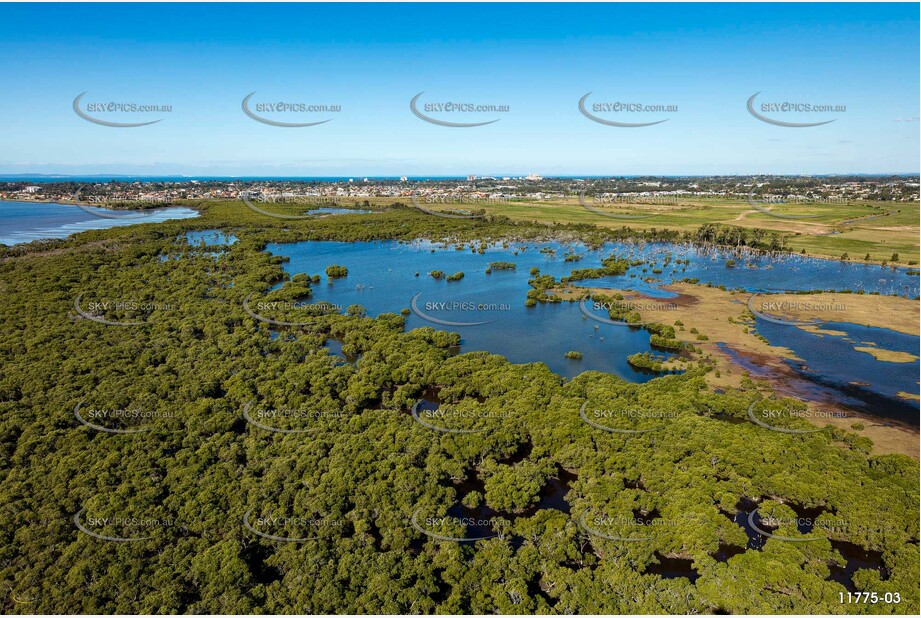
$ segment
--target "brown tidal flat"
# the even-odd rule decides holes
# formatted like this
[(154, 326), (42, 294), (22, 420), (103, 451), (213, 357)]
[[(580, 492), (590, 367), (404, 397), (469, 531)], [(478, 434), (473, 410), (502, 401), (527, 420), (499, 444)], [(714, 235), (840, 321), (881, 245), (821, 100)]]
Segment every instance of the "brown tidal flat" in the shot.
[[(675, 326), (677, 338), (702, 350), (694, 359), (706, 358), (715, 362), (715, 370), (707, 374), (707, 382), (715, 389), (741, 388), (742, 377), (748, 377), (782, 394), (796, 397), (796, 384), (805, 381), (786, 364), (785, 360), (802, 361), (789, 348), (771, 345), (754, 332), (755, 319), (748, 308), (752, 293), (722, 290), (715, 287), (679, 282), (663, 287), (679, 295), (671, 299), (655, 298), (631, 291), (572, 286), (553, 290), (554, 294), (566, 299), (578, 298), (586, 292), (611, 296), (621, 293), (624, 302), (634, 303), (643, 321), (652, 321)], [(752, 304), (761, 312), (761, 301), (775, 303), (767, 313), (771, 316), (792, 321), (837, 321), (884, 328), (915, 335), (919, 333), (919, 301), (898, 297), (833, 293), (806, 294), (757, 295)], [(855, 423), (864, 426), (857, 433), (873, 440), (873, 453), (902, 453), (919, 458), (919, 433), (914, 429), (858, 415), (853, 410), (841, 408), (830, 400), (812, 406), (845, 411), (849, 418), (823, 419), (822, 424), (830, 424), (853, 432)], [(866, 346), (862, 351), (892, 362), (897, 362), (890, 351)], [(824, 328), (820, 325), (800, 327), (827, 336), (842, 336), (842, 332)], [(719, 347), (720, 342), (738, 356), (737, 360)], [(738, 358), (744, 359), (748, 366), (739, 365)], [(898, 358), (903, 362), (914, 360)], [(907, 392), (903, 398), (912, 398)]]

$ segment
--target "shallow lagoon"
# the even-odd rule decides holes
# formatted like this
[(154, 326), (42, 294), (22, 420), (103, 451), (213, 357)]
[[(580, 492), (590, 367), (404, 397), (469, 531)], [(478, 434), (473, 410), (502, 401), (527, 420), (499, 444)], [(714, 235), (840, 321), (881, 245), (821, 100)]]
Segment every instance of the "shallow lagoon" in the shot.
[(778, 324), (758, 319), (758, 331), (773, 344), (790, 348), (803, 362), (787, 361), (788, 365), (799, 375), (815, 383), (819, 389), (832, 390), (836, 399), (847, 406), (875, 416), (905, 421), (915, 427), (919, 426), (919, 402), (904, 400), (896, 396), (899, 391), (918, 393), (919, 361), (907, 362), (881, 362), (868, 353), (854, 350), (854, 346), (871, 347), (919, 355), (919, 338), (891, 330), (838, 322), (829, 322), (822, 325), (823, 330), (845, 332), (845, 336), (809, 332), (796, 327)]
[[(426, 326), (461, 333), (463, 351), (484, 350), (503, 355), (514, 363), (544, 362), (555, 372), (569, 378), (591, 369), (606, 371), (634, 382), (645, 382), (657, 375), (630, 368), (625, 357), (637, 351), (649, 351), (649, 333), (641, 329), (613, 326), (595, 327), (595, 322), (584, 318), (576, 305), (543, 304), (532, 308), (524, 307), (532, 265), (549, 274), (567, 274), (573, 265), (534, 251), (513, 255), (513, 251), (491, 250), (482, 255), (468, 251), (442, 250), (432, 253), (430, 244), (306, 242), (286, 245), (271, 244), (266, 249), (275, 255), (288, 255), (292, 260), (284, 266), (288, 273), (323, 274), (323, 283), (314, 286), (313, 301), (326, 301), (344, 308), (352, 304), (361, 304), (371, 316), (386, 312), (395, 313), (410, 307), (414, 298), (421, 312), (437, 320), (462, 323), (489, 322), (468, 326), (444, 325), (429, 321), (413, 313), (407, 316), (407, 330)], [(348, 277), (327, 283), (324, 271), (331, 264), (345, 265), (349, 270)], [(462, 281), (437, 280), (427, 274), (440, 268), (449, 275), (460, 271), (466, 273)], [(485, 272), (491, 261), (515, 261), (518, 269)], [(563, 355), (568, 351), (579, 351), (584, 355), (581, 360), (568, 360)]]
[[(690, 277), (708, 283), (753, 291), (847, 289), (915, 297), (918, 293), (918, 278), (898, 269), (799, 257), (740, 256), (729, 251), (662, 243), (615, 243), (594, 252), (582, 246), (553, 243), (492, 246), (483, 254), (429, 243), (311, 241), (298, 243), (268, 245), (266, 251), (291, 258), (284, 268), (289, 273), (321, 274), (324, 282), (314, 286), (313, 299), (344, 307), (359, 303), (372, 315), (409, 308), (414, 298), (420, 313), (437, 320), (470, 324), (465, 326), (435, 323), (411, 312), (407, 317), (407, 329), (429, 326), (462, 334), (462, 351), (484, 350), (503, 355), (514, 363), (542, 362), (567, 379), (587, 370), (607, 371), (632, 382), (644, 382), (658, 375), (632, 369), (625, 360), (631, 353), (652, 351), (646, 330), (598, 323), (585, 317), (577, 303), (541, 304), (529, 309), (524, 306), (532, 266), (558, 278), (577, 268), (600, 267), (602, 258), (612, 253), (656, 262), (631, 268), (626, 275), (579, 282), (593, 287), (630, 289), (665, 298), (674, 295), (659, 288), (662, 284)], [(885, 363), (852, 348), (861, 341), (874, 341), (882, 348), (918, 353), (918, 337), (851, 325), (832, 324), (826, 327), (851, 333), (852, 344), (839, 337), (820, 337), (791, 326), (778, 326), (759, 319), (758, 330), (774, 344), (790, 347), (806, 362), (810, 372), (794, 367), (803, 377), (824, 386), (825, 395), (839, 396), (843, 403), (875, 415), (902, 419), (919, 405), (896, 398), (896, 391), (917, 392), (918, 363)], [(327, 283), (325, 268), (335, 263), (349, 268), (349, 277)], [(437, 280), (427, 274), (434, 270), (465, 273), (461, 281)], [(516, 269), (485, 272), (491, 261), (515, 262)], [(565, 359), (567, 350), (583, 353), (582, 360)], [(564, 261), (565, 254), (581, 254), (580, 261)], [(735, 259), (736, 267), (726, 268), (726, 259)]]

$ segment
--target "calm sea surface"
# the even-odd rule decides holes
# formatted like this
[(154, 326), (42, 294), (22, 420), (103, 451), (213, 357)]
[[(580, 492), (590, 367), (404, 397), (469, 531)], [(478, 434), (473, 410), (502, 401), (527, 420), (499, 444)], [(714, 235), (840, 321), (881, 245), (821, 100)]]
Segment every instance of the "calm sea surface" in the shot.
[(53, 239), (66, 238), (72, 234), (88, 230), (105, 229), (141, 223), (154, 223), (168, 220), (192, 218), (199, 216), (197, 211), (183, 207), (170, 207), (145, 210), (142, 214), (135, 212), (119, 212), (87, 206), (82, 208), (74, 205), (45, 202), (14, 202), (0, 201), (0, 244), (13, 245), (43, 239)]

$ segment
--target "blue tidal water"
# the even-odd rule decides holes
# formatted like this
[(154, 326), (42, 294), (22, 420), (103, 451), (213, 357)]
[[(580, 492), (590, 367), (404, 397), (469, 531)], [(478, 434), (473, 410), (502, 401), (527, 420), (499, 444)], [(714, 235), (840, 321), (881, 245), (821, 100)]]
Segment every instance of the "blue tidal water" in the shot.
[[(359, 303), (372, 315), (409, 308), (414, 297), (422, 312), (439, 320), (467, 323), (489, 322), (485, 324), (462, 326), (446, 326), (428, 321), (413, 313), (407, 316), (407, 330), (425, 326), (457, 332), (462, 336), (462, 351), (483, 350), (502, 355), (515, 363), (544, 362), (556, 373), (569, 378), (591, 369), (609, 372), (634, 382), (644, 382), (657, 376), (630, 368), (626, 358), (635, 351), (651, 351), (648, 331), (623, 326), (599, 325), (585, 318), (575, 303), (541, 304), (531, 308), (525, 307), (530, 268), (537, 266), (543, 274), (566, 275), (573, 268), (582, 266), (532, 250), (516, 254), (514, 249), (493, 248), (483, 255), (469, 251), (435, 250), (431, 243), (401, 244), (397, 243), (304, 242), (284, 245), (271, 244), (266, 247), (271, 254), (289, 256), (285, 269), (288, 273), (322, 274), (324, 282), (313, 286), (313, 300), (329, 302), (344, 307)], [(349, 269), (348, 277), (328, 283), (323, 272), (331, 264), (344, 265)], [(466, 273), (461, 281), (436, 280), (427, 274), (434, 270), (443, 270), (448, 275), (458, 272)], [(490, 275), (485, 272), (491, 261), (513, 261), (517, 270), (494, 270)], [(583, 353), (581, 361), (563, 357), (569, 350)]]
[[(631, 268), (626, 275), (579, 282), (590, 287), (631, 289), (664, 299), (675, 295), (659, 288), (662, 284), (690, 277), (711, 284), (757, 291), (832, 289), (862, 291), (916, 297), (919, 279), (904, 270), (792, 256), (743, 256), (724, 250), (665, 243), (612, 243), (593, 251), (579, 244), (545, 243), (511, 243), (506, 247), (492, 246), (483, 254), (427, 241), (407, 242), (307, 242), (267, 245), (266, 251), (291, 259), (283, 266), (288, 274), (321, 274), (322, 282), (313, 286), (313, 300), (330, 302), (343, 308), (359, 303), (372, 315), (409, 308), (413, 298), (424, 315), (448, 322), (487, 324), (458, 326), (433, 323), (412, 312), (407, 317), (407, 330), (424, 326), (458, 332), (462, 338), (462, 351), (483, 350), (502, 355), (514, 363), (543, 362), (553, 371), (569, 379), (588, 369), (608, 372), (633, 382), (644, 382), (657, 376), (631, 368), (625, 359), (635, 352), (651, 352), (648, 332), (640, 329), (598, 323), (585, 317), (577, 303), (539, 304), (531, 309), (524, 306), (532, 266), (554, 277), (568, 276), (573, 269), (599, 267), (602, 259), (612, 253), (653, 262)], [(917, 392), (918, 363), (885, 363), (852, 348), (870, 340), (881, 348), (918, 353), (919, 337), (849, 324), (829, 324), (823, 327), (847, 332), (853, 344), (840, 337), (818, 336), (792, 326), (777, 325), (758, 319), (758, 329), (772, 344), (791, 348), (804, 362), (790, 365), (806, 379), (818, 384), (846, 404), (876, 415), (902, 419), (913, 414), (916, 425), (918, 404), (896, 398), (897, 391)], [(348, 267), (349, 277), (329, 282), (323, 272), (332, 263)], [(434, 270), (466, 275), (459, 281), (436, 280), (427, 274)], [(485, 271), (493, 261), (515, 262), (517, 269)], [(566, 351), (580, 351), (584, 356), (579, 362), (564, 358)], [(564, 255), (573, 253), (583, 256), (579, 261), (565, 262)], [(736, 259), (735, 268), (726, 268), (726, 259)]]
[[(117, 212), (88, 206), (86, 211), (74, 205), (45, 202), (14, 202), (0, 201), (0, 244), (13, 245), (43, 239), (61, 239), (82, 231), (111, 228), (144, 223), (154, 223), (168, 220), (198, 217), (199, 213), (195, 210), (183, 207), (156, 208), (140, 212)], [(118, 218), (108, 218), (92, 214), (114, 215)]]
[(838, 322), (823, 323), (820, 329), (846, 332), (846, 337), (809, 332), (793, 326), (772, 323), (758, 318), (757, 329), (772, 344), (790, 348), (804, 362), (786, 361), (795, 372), (820, 386), (834, 390), (839, 401), (848, 406), (873, 415), (902, 421), (917, 427), (919, 423), (919, 402), (900, 399), (897, 392), (918, 393), (919, 361), (896, 363), (877, 360), (868, 353), (855, 350), (854, 347), (872, 347), (909, 353), (919, 357), (919, 337), (885, 329)]

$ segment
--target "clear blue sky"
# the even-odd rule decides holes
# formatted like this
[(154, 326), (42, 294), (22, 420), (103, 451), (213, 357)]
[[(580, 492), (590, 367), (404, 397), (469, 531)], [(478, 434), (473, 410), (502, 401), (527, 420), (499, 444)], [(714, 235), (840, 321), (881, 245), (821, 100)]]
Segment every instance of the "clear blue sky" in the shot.
[[(0, 128), (0, 173), (251, 175), (440, 175), (541, 173), (545, 175), (919, 172), (919, 8), (917, 4), (841, 4), (445, 4), (293, 5), (190, 4), (0, 5), (0, 71), (5, 85)], [(130, 129), (103, 127), (79, 118), (72, 110), (73, 98), (86, 90), (86, 100), (172, 105), (171, 113), (95, 116), (122, 122), (163, 118), (159, 124)], [(263, 125), (242, 114), (241, 99), (256, 90), (253, 103), (279, 100), (342, 105), (341, 113), (262, 115), (287, 122), (335, 118), (320, 126), (294, 129)], [(788, 128), (761, 122), (746, 112), (746, 99), (759, 90), (761, 100), (846, 104), (844, 113), (772, 114), (777, 119), (795, 121), (838, 119), (820, 127)], [(448, 128), (427, 123), (410, 113), (409, 100), (423, 90), (425, 102), (447, 100), (510, 106), (509, 113), (430, 115), (451, 121), (502, 120), (476, 128)], [(592, 102), (624, 101), (679, 106), (670, 114), (597, 114), (607, 119), (632, 122), (669, 118), (663, 124), (639, 128), (609, 127), (584, 118), (576, 103), (590, 90)]]

